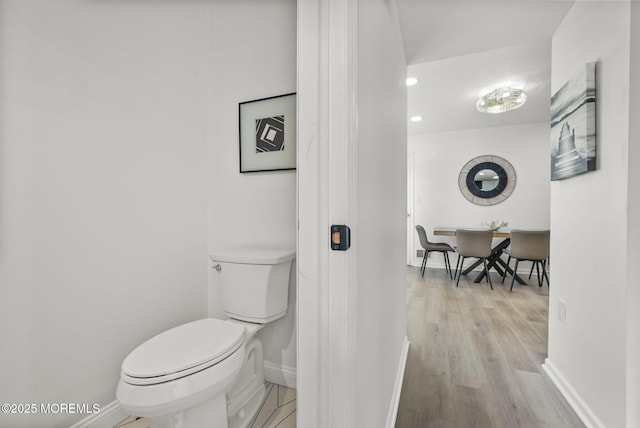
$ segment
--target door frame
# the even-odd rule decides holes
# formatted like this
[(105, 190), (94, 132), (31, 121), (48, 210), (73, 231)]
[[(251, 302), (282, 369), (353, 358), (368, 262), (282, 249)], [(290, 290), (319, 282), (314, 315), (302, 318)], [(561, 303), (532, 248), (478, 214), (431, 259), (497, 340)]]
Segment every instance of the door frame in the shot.
[(414, 211), (414, 152), (408, 152), (407, 155), (407, 265), (411, 266), (415, 264), (416, 255), (415, 250)]
[[(357, 0), (299, 0), (298, 5), (298, 59), (297, 118), (298, 122), (297, 177), (297, 213), (298, 223), (297, 246), (297, 425), (312, 428), (357, 426), (353, 412), (355, 405), (357, 322), (357, 218), (356, 205), (357, 161), (356, 82)], [(330, 251), (330, 224), (345, 224), (351, 227), (352, 247), (347, 251)]]

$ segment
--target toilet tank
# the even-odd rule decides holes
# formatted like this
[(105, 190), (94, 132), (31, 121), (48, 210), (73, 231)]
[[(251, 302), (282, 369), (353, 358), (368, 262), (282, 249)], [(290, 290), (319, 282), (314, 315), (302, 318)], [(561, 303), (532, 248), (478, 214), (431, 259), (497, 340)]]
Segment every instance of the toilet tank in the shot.
[(287, 310), (290, 274), (292, 261), (295, 257), (295, 250), (285, 249), (246, 247), (236, 247), (212, 251), (210, 255), (212, 266), (216, 271), (222, 295), (222, 302), (225, 313), (231, 318), (244, 321), (263, 324), (273, 321), (285, 315)]

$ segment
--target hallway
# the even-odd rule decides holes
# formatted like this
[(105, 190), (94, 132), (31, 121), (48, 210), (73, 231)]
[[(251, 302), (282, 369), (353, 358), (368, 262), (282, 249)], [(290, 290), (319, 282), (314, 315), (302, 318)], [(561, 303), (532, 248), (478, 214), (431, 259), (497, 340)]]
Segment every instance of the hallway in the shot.
[(462, 277), (459, 289), (446, 275), (444, 270), (428, 268), (423, 279), (417, 267), (409, 267), (407, 275), (408, 331), (410, 346), (397, 420), (396, 428), (476, 427), (483, 428), (546, 427), (580, 427), (584, 426), (541, 368), (547, 353), (548, 311), (548, 287), (538, 288), (535, 276), (529, 281), (529, 286), (514, 286), (513, 292), (509, 293), (508, 278), (503, 285), (496, 273), (492, 275), (495, 290), (491, 291), (487, 283), (473, 284), (469, 278)]

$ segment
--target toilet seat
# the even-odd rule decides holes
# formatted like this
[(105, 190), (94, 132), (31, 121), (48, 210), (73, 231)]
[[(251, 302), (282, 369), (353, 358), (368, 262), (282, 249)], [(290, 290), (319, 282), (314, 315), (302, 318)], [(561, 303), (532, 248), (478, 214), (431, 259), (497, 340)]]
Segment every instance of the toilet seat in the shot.
[(154, 385), (185, 377), (213, 366), (233, 355), (243, 344), (245, 339), (245, 328), (241, 325), (211, 318), (207, 318), (179, 326), (159, 334), (146, 341), (128, 355), (122, 365), (121, 379), (126, 383), (133, 385)]

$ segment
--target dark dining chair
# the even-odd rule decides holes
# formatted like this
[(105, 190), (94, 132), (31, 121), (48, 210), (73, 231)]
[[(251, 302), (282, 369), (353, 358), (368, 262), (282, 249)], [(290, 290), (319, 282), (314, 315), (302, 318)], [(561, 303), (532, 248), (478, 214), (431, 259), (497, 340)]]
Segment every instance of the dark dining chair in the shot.
[(492, 290), (493, 290), (492, 281), (487, 266), (487, 259), (492, 253), (492, 248), (493, 230), (472, 230), (458, 229), (456, 232), (458, 258), (456, 265), (457, 280), (456, 281), (456, 288), (459, 284), (460, 276), (462, 275), (464, 260), (469, 257), (478, 258), (482, 260), (484, 264), (484, 272)]
[[(538, 284), (540, 288), (546, 280), (549, 287), (549, 279), (546, 267), (550, 252), (550, 230), (533, 231), (519, 230), (511, 230), (511, 247), (507, 263), (508, 267), (512, 258), (516, 260), (511, 282), (510, 291), (513, 289), (514, 282), (519, 262), (524, 260), (533, 262), (532, 271), (535, 265), (538, 275)], [(505, 270), (502, 283), (506, 277), (507, 271)], [(540, 276), (540, 268), (543, 272)]]
[(416, 225), (415, 227), (419, 237), (420, 243), (424, 250), (424, 254), (420, 271), (423, 278), (425, 273), (427, 259), (430, 252), (439, 252), (443, 253), (445, 262), (445, 268), (451, 279), (453, 279), (448, 253), (456, 251), (447, 243), (434, 243), (429, 241), (424, 228), (420, 225)]

